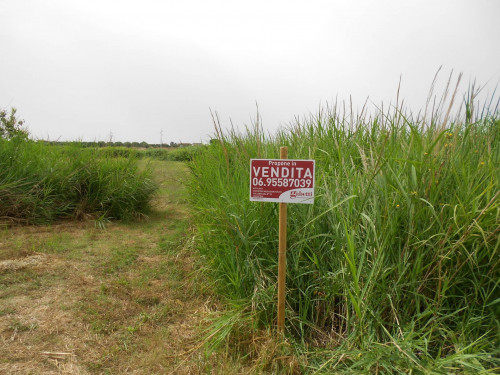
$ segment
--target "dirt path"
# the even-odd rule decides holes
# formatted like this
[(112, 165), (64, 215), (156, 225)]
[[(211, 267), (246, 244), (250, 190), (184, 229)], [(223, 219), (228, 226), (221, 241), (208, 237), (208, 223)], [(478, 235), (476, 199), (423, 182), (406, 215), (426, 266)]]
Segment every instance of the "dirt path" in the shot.
[(91, 222), (75, 222), (39, 227), (16, 227), (0, 229), (0, 374), (202, 374), (223, 372), (211, 358), (204, 356), (200, 346), (202, 334), (200, 328), (214, 304), (210, 295), (199, 287), (203, 284), (196, 272), (196, 259), (192, 256), (187, 209), (179, 179), (188, 175), (185, 167), (179, 163), (156, 162), (154, 166), (162, 186), (156, 212), (149, 220), (133, 224), (107, 223), (104, 229), (100, 229)]

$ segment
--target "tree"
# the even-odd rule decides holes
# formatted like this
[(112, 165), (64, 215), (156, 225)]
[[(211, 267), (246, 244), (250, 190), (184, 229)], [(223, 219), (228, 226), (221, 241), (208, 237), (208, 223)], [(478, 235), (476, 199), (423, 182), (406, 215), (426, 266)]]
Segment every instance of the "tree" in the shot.
[(28, 131), (22, 128), (24, 121), (17, 119), (16, 114), (16, 109), (11, 107), (10, 115), (4, 110), (0, 111), (0, 137), (8, 140), (16, 138), (27, 139), (28, 137)]

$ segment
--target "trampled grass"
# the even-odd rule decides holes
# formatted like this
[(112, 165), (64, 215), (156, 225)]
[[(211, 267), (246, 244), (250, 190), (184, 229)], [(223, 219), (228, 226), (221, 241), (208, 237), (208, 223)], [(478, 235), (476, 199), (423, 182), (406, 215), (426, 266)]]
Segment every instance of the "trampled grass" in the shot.
[[(193, 174), (190, 190), (199, 236), (199, 250), (220, 290), (252, 327), (269, 328), (275, 324), (277, 284), (278, 204), (249, 202), (249, 159), (254, 158), (279, 158), (279, 146), (288, 146), (290, 159), (316, 159), (316, 197), (314, 205), (288, 205), (288, 223), (286, 333), (304, 372), (319, 374), (344, 373), (493, 373), (500, 370), (500, 335), (500, 116), (497, 107), (484, 107), (479, 114), (472, 92), (464, 98), (464, 112), (452, 117), (444, 101), (426, 114), (413, 115), (398, 105), (367, 115), (364, 111), (357, 115), (336, 105), (321, 110), (315, 115), (297, 120), (275, 135), (265, 135), (258, 125), (242, 133), (235, 131), (223, 132), (216, 117), (218, 144), (213, 144), (190, 163)], [(231, 334), (231, 326), (240, 331), (241, 320), (227, 319), (213, 330), (231, 338), (233, 346), (248, 350), (248, 341)]]

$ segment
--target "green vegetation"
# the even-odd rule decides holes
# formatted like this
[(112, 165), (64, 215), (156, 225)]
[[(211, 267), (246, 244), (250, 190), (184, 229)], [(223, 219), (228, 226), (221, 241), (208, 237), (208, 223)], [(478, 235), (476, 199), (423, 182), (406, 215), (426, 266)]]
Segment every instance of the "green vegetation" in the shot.
[(16, 117), (17, 110), (12, 107), (9, 115), (6, 111), (0, 111), (0, 139), (5, 139), (22, 138), (26, 139), (28, 135), (28, 132), (22, 128), (24, 122)]
[[(95, 151), (99, 156), (107, 158), (125, 158), (148, 159), (152, 159), (166, 161), (188, 161), (192, 160), (193, 156), (201, 152), (204, 148), (204, 146), (200, 145), (198, 146), (190, 146), (171, 148), (168, 149), (164, 148), (156, 148), (138, 149), (122, 147), (108, 146), (94, 148)], [(83, 143), (77, 142), (76, 145), (80, 146)]]
[(151, 162), (159, 193), (152, 202), (153, 208), (148, 220), (128, 222), (111, 222), (103, 229), (88, 221), (66, 221), (44, 226), (8, 226), (0, 229), (0, 343), (0, 374), (40, 374), (44, 373), (85, 374), (205, 374), (211, 368), (214, 374), (236, 374), (229, 361), (223, 361), (214, 356), (203, 356), (198, 329), (207, 313), (207, 306), (214, 306), (213, 298), (203, 292), (205, 283), (194, 272), (195, 259), (191, 246), (184, 182), (189, 176), (189, 171), (183, 163), (158, 161)]
[[(475, 114), (476, 105), (471, 94), (465, 101), (465, 115), (451, 118), (444, 104), (423, 116), (405, 112), (402, 106), (356, 115), (336, 105), (294, 123), (274, 136), (266, 136), (258, 126), (243, 133), (232, 131), (225, 133), (216, 125), (219, 140), (193, 159), (190, 193), (203, 261), (209, 266), (217, 286), (234, 308), (234, 313), (222, 317), (213, 327), (214, 345), (228, 339), (232, 348), (241, 347), (241, 356), (255, 340), (248, 333), (256, 327), (269, 329), (275, 322), (276, 312), (278, 217), (277, 204), (249, 202), (249, 159), (254, 158), (279, 158), (279, 146), (288, 146), (290, 159), (316, 159), (316, 197), (314, 205), (288, 205), (287, 298), (287, 336), (304, 372), (319, 374), (344, 373), (495, 373), (500, 367), (500, 225), (500, 115), (497, 108), (484, 108), (480, 115)], [(279, 358), (290, 357), (289, 350)]]
[[(151, 144), (144, 141), (140, 142), (135, 141), (133, 142), (126, 142), (107, 140), (109, 141), (77, 141), (84, 147), (108, 147), (121, 148), (144, 149), (152, 148), (155, 149), (171, 149), (179, 147), (187, 147), (201, 145), (196, 143), (177, 143), (173, 142), (162, 144)], [(51, 145), (64, 146), (70, 143), (75, 143), (71, 141), (61, 141), (39, 140), (39, 142)], [(112, 135), (109, 136), (112, 138)]]
[[(77, 143), (65, 146), (57, 147), (29, 140), (27, 134), (14, 126), (1, 126), (0, 138), (0, 220), (24, 223), (46, 223), (63, 218), (125, 219), (142, 215), (148, 212), (150, 201), (157, 187), (151, 179), (151, 171), (147, 168), (139, 170), (136, 158), (110, 158), (102, 157), (97, 149), (83, 148)], [(14, 114), (6, 121), (7, 116), (2, 111), (2, 124), (7, 123), (18, 124)]]
[[(0, 347), (0, 371), (57, 371), (72, 367), (77, 372), (104, 373), (136, 372), (167, 373), (412, 374), (481, 374), (500, 372), (500, 112), (491, 106), (478, 114), (473, 92), (464, 102), (465, 113), (452, 118), (442, 99), (438, 108), (415, 117), (400, 106), (356, 115), (336, 105), (296, 122), (273, 136), (265, 136), (258, 124), (244, 133), (222, 131), (217, 123), (217, 138), (207, 146), (135, 149), (102, 145), (91, 147), (80, 142), (54, 145), (30, 140), (14, 112), (0, 112), (0, 220), (11, 222), (50, 224), (46, 226), (3, 226), (0, 235), (0, 337), (10, 345)], [(285, 340), (275, 336), (278, 229), (278, 204), (249, 202), (249, 158), (278, 158), (280, 146), (289, 146), (289, 158), (316, 159), (316, 197), (314, 205), (288, 205), (287, 323)], [(149, 220), (103, 224), (108, 220), (143, 216), (152, 205)], [(226, 299), (228, 311), (208, 292), (214, 285)], [(186, 164), (164, 160), (190, 161), (189, 199), (185, 195)], [(57, 222), (60, 218), (92, 218), (96, 222)], [(200, 250), (200, 258), (193, 257), (193, 244)], [(195, 328), (208, 328), (203, 339)]]
[(136, 150), (136, 157), (141, 158), (149, 158), (158, 160), (169, 161), (188, 161), (192, 160), (193, 156), (201, 153), (205, 146), (199, 145), (201, 146), (189, 146), (173, 148), (169, 149), (155, 148), (150, 148), (143, 150)]

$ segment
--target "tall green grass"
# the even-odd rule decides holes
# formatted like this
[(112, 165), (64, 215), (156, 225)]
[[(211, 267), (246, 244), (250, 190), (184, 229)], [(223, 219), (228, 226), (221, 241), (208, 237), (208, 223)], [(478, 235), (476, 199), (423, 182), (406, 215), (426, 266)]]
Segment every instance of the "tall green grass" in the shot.
[(150, 200), (157, 188), (151, 179), (149, 170), (139, 170), (135, 158), (115, 158), (103, 157), (97, 149), (83, 148), (77, 143), (66, 146), (52, 146), (24, 139), (16, 138), (10, 140), (0, 139), (0, 220), (24, 223), (47, 223), (63, 218), (126, 219), (147, 213)]
[(199, 249), (220, 290), (235, 306), (240, 305), (259, 327), (269, 327), (275, 325), (277, 288), (278, 204), (249, 202), (249, 159), (254, 158), (279, 158), (279, 146), (289, 146), (289, 158), (316, 160), (316, 197), (314, 205), (288, 205), (287, 296), (287, 331), (303, 361), (304, 371), (319, 374), (338, 373), (492, 373), (500, 369), (500, 334), (500, 115), (497, 107), (483, 107), (479, 114), (472, 89), (464, 98), (464, 111), (453, 117), (444, 100), (426, 113), (415, 115), (398, 105), (357, 114), (337, 104), (323, 109), (316, 114), (295, 121), (275, 135), (265, 135), (258, 124), (244, 131), (222, 131), (216, 118), (218, 142), (193, 158), (190, 194), (199, 235)]

